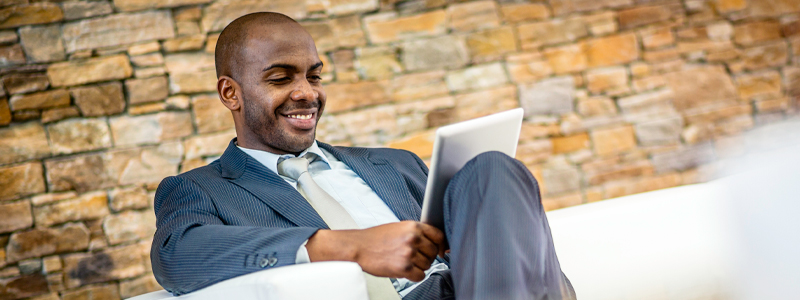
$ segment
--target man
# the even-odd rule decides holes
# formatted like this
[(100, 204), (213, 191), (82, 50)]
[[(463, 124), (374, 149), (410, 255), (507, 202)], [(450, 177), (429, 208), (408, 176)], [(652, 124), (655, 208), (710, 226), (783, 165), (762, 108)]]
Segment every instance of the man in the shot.
[[(157, 229), (151, 251), (153, 271), (161, 286), (177, 295), (187, 293), (220, 281), (262, 269), (307, 262), (336, 260), (357, 262), (365, 272), (378, 277), (367, 276), (371, 296), (389, 291), (389, 298), (424, 299), (500, 299), (551, 299), (574, 298), (574, 292), (559, 267), (534, 177), (517, 161), (498, 153), (481, 154), (458, 173), (448, 187), (445, 206), (446, 234), (431, 226), (418, 222), (428, 169), (415, 154), (402, 150), (335, 147), (315, 141), (315, 130), (327, 100), (321, 82), (322, 65), (311, 36), (293, 19), (277, 13), (254, 13), (239, 18), (225, 28), (218, 39), (215, 56), (218, 94), (223, 104), (232, 112), (237, 135), (220, 159), (207, 166), (163, 180), (156, 194)], [(449, 263), (444, 259), (448, 241), (452, 250)]]

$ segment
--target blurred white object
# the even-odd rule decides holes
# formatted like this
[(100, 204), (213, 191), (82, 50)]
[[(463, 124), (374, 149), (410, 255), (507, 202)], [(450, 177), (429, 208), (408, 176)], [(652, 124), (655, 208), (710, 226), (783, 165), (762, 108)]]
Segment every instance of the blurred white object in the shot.
[(227, 280), (186, 295), (175, 297), (163, 290), (146, 294), (128, 299), (138, 300), (184, 299), (197, 300), (212, 300), (225, 299), (248, 300), (262, 299), (279, 300), (329, 299), (342, 300), (368, 300), (365, 280), (361, 269), (356, 263), (348, 262), (319, 262), (281, 267), (257, 272)]

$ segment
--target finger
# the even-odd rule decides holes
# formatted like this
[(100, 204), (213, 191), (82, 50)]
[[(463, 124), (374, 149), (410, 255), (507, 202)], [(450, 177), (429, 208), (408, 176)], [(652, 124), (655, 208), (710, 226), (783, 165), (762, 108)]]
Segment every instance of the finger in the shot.
[(421, 267), (418, 265), (425, 265), (424, 261), (427, 260), (419, 256), (421, 258), (416, 258), (412, 259), (412, 263), (411, 267), (406, 272), (407, 275), (405, 277), (413, 281), (420, 281), (424, 279), (425, 275), (424, 271), (430, 267), (430, 264), (427, 264), (427, 266)]
[(415, 245), (416, 250), (431, 260), (436, 258), (437, 253), (441, 252), (439, 246), (425, 237), (421, 237)]
[(445, 241), (445, 236), (443, 232), (437, 228), (427, 224), (422, 223), (418, 223), (421, 225), (420, 227), (423, 234), (426, 237), (430, 240), (434, 242), (435, 244), (440, 245)]
[(429, 258), (418, 252), (411, 258), (411, 262), (413, 266), (422, 270), (425, 270), (429, 269), (433, 260)]
[(422, 281), (425, 277), (425, 275), (424, 270), (422, 270), (418, 268), (413, 268), (412, 270), (408, 272), (408, 275), (404, 277), (412, 281), (417, 282)]

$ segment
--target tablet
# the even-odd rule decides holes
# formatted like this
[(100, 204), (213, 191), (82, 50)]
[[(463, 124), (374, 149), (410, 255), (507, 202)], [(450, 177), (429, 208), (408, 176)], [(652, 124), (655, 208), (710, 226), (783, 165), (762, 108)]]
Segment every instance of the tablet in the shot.
[(443, 202), (445, 191), (451, 178), (471, 159), (482, 153), (490, 151), (499, 151), (514, 158), (518, 142), (523, 116), (523, 108), (519, 108), (507, 111), (454, 124), (441, 127), (437, 130), (433, 150), (430, 170), (428, 175), (422, 210), (421, 222), (437, 227), (444, 232)]

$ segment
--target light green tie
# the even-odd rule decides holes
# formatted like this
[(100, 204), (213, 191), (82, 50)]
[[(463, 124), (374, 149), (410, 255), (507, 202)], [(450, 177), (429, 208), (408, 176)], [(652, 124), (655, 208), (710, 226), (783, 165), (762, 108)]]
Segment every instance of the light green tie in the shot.
[[(311, 153), (307, 153), (304, 157), (284, 159), (278, 163), (278, 174), (291, 178), (297, 181), (297, 189), (306, 199), (332, 230), (360, 229), (356, 222), (348, 212), (331, 196), (320, 187), (313, 179), (308, 171), (308, 166), (318, 155)], [(364, 272), (370, 300), (396, 300), (400, 299), (389, 278), (377, 277)]]

